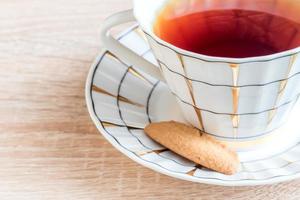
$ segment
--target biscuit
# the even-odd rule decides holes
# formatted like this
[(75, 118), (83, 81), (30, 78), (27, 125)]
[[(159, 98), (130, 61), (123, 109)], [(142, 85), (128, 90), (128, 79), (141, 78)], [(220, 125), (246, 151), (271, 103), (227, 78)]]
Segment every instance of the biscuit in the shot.
[(212, 137), (206, 134), (202, 134), (198, 129), (192, 127), (178, 122), (171, 121), (169, 122), (162, 122), (149, 124), (145, 129), (146, 134), (154, 140), (164, 146), (178, 154), (200, 165), (205, 167), (227, 175), (231, 175), (237, 172), (240, 166), (240, 162), (237, 153), (231, 150), (224, 144), (218, 141)]

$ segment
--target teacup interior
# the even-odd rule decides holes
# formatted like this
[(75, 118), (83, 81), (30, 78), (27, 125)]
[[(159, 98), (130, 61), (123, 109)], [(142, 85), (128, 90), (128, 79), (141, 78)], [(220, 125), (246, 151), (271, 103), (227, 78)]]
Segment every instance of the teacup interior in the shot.
[[(147, 0), (138, 0), (135, 6), (135, 14), (143, 28), (147, 31), (153, 33), (163, 40), (185, 50), (212, 56), (235, 57), (248, 57), (268, 55), (296, 48), (300, 46), (300, 2), (295, 0), (233, 0), (229, 1), (219, 0), (159, 0), (155, 1)], [(240, 50), (238, 45), (242, 45), (247, 48), (244, 52)], [(140, 10), (148, 10), (141, 15)], [(234, 52), (237, 56), (233, 56), (229, 53)]]

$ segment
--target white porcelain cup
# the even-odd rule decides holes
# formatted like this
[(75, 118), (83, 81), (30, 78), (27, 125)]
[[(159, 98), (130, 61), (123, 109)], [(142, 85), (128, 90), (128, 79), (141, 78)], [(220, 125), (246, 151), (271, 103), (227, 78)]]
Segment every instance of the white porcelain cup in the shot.
[[(168, 0), (134, 0), (134, 9), (116, 14), (108, 18), (104, 23), (101, 35), (102, 41), (105, 47), (120, 58), (129, 62), (135, 67), (167, 83), (170, 89), (176, 97), (185, 118), (189, 123), (207, 133), (219, 138), (231, 141), (242, 140), (252, 140), (269, 134), (286, 122), (290, 112), (297, 100), (300, 92), (300, 59), (298, 55), (300, 48), (297, 48), (266, 56), (236, 59), (232, 58), (213, 57), (194, 53), (176, 47), (162, 40), (153, 33), (153, 27), (157, 14)], [(122, 45), (110, 35), (109, 29), (120, 24), (137, 20), (149, 43), (160, 66), (160, 69), (144, 59)], [(247, 9), (268, 12), (278, 15), (283, 14), (275, 6), (286, 8), (285, 4), (291, 4), (298, 1), (288, 0), (278, 0), (276, 5), (273, 0), (240, 0), (224, 1), (220, 4), (214, 6), (213, 1), (198, 0), (204, 4), (203, 10), (233, 8), (241, 8), (240, 1), (244, 2), (242, 8)], [(289, 10), (289, 17), (298, 16), (300, 9)]]

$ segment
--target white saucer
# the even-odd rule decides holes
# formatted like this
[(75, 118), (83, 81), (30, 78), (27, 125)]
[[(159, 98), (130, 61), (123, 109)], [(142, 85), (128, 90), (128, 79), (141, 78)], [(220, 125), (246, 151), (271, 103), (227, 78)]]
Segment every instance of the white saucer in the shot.
[[(96, 60), (91, 69), (87, 79), (86, 90), (86, 98), (87, 104), (91, 117), (99, 130), (106, 139), (116, 148), (130, 158), (142, 165), (164, 174), (181, 179), (195, 182), (228, 186), (243, 186), (269, 184), (291, 180), (300, 177), (300, 140), (298, 132), (299, 125), (298, 120), (300, 117), (300, 104), (297, 104), (288, 123), (275, 132), (251, 142), (240, 141), (237, 146), (242, 164), (242, 168), (240, 172), (232, 176), (228, 176), (202, 168), (166, 149), (153, 141), (143, 133), (143, 129), (148, 123), (153, 121), (174, 120), (184, 122), (176, 102), (175, 98), (164, 83), (160, 82), (155, 79), (132, 68), (129, 63), (120, 60), (109, 52), (104, 50)], [(156, 62), (140, 30), (135, 25), (121, 35), (119, 39), (122, 43), (130, 48), (137, 53), (155, 64)], [(247, 150), (248, 145), (252, 147), (251, 150)], [(268, 139), (268, 146), (264, 143)], [(281, 134), (284, 132), (288, 134)]]

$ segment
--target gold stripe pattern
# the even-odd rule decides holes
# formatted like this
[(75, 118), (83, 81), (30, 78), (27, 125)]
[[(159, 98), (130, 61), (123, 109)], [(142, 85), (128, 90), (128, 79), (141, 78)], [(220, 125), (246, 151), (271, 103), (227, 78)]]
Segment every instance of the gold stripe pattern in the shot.
[(117, 125), (109, 122), (103, 122), (101, 123), (104, 128), (115, 127), (121, 127)]
[[(129, 68), (128, 72), (132, 74), (134, 76), (150, 84), (151, 85), (152, 85), (154, 84), (150, 82), (152, 81), (150, 81), (144, 76), (139, 72), (132, 67), (130, 65)], [(114, 59), (118, 61), (126, 66), (127, 66), (126, 63), (125, 63), (116, 56), (110, 52), (107, 52), (106, 55), (113, 58)]]
[(231, 116), (233, 129), (233, 137), (236, 138), (238, 137), (237, 133), (238, 131), (240, 119), (240, 117), (238, 114), (238, 110), (240, 93), (240, 89), (238, 86), (238, 79), (240, 68), (238, 64), (229, 64), (230, 67), (232, 71), (233, 81), (232, 95), (233, 99), (233, 115)]
[(158, 59), (157, 62), (161, 72), (164, 73), (162, 65), (160, 61)]
[(283, 95), (287, 85), (289, 75), (294, 64), (297, 58), (298, 54), (295, 54), (291, 56), (287, 70), (285, 78), (286, 80), (280, 82), (280, 83), (279, 87), (278, 92), (274, 106), (274, 109), (269, 112), (268, 119), (268, 125), (270, 125), (277, 113), (277, 109), (275, 109), (275, 108), (281, 99)]
[(269, 111), (268, 118), (268, 125), (270, 125), (274, 118), (277, 113), (277, 109), (272, 109), (274, 110)]
[(101, 125), (105, 128), (110, 128), (112, 127), (117, 128), (121, 128), (136, 129), (143, 129), (143, 127), (133, 126), (129, 125), (125, 125), (117, 124), (112, 122), (104, 121), (100, 121)]
[(159, 154), (163, 152), (169, 151), (169, 149), (165, 148), (166, 149), (154, 150), (148, 151), (146, 152), (138, 153), (138, 155), (143, 156), (148, 154), (153, 153)]
[(129, 68), (128, 72), (137, 77), (138, 77), (138, 78), (143, 80), (151, 85), (153, 85), (148, 79), (139, 72), (132, 67), (129, 67)]
[(124, 64), (126, 64), (122, 61), (120, 61), (120, 59), (111, 52), (109, 51), (106, 52), (106, 56), (107, 56), (111, 58), (119, 61)]
[(194, 176), (194, 175), (198, 168), (199, 169), (204, 168), (202, 166), (197, 164), (194, 169), (186, 173), (187, 175)]
[(184, 62), (181, 55), (177, 53), (177, 55), (183, 69), (184, 75), (185, 79), (184, 77), (186, 84), (187, 84), (190, 95), (190, 96), (192, 100), (193, 107), (195, 111), (199, 124), (200, 129), (203, 131), (205, 131), (204, 124), (203, 126), (203, 121), (201, 111), (200, 109), (196, 108), (196, 103), (193, 91), (194, 91), (193, 88), (192, 81), (187, 79), (187, 74), (186, 69), (184, 63)]
[(116, 128), (121, 128), (136, 129), (143, 129), (143, 128), (135, 126), (125, 125), (116, 124), (111, 122), (101, 121), (102, 126), (105, 128), (113, 128), (111, 127)]
[(138, 28), (134, 30), (135, 33), (139, 35), (139, 37), (140, 37), (145, 41), (148, 43), (147, 39), (143, 31), (139, 28)]
[[(104, 94), (115, 98), (118, 98), (117, 96), (110, 93), (105, 90), (94, 85), (92, 86), (92, 90), (98, 93)], [(119, 95), (119, 101), (121, 101), (128, 104), (140, 107), (145, 107), (145, 106), (138, 103), (132, 101), (124, 97), (120, 96)]]
[(287, 164), (291, 164), (296, 162), (290, 160), (290, 158), (287, 158), (283, 156), (280, 157), (287, 162), (289, 163)]
[(198, 168), (196, 168), (186, 173), (187, 175), (194, 176), (195, 173)]

